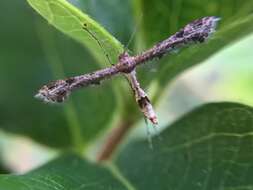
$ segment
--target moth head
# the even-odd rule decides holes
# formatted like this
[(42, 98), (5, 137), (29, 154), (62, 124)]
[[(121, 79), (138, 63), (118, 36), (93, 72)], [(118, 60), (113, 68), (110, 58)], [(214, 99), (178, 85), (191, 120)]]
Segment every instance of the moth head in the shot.
[(38, 92), (35, 96), (35, 98), (39, 99), (47, 103), (61, 103), (65, 101), (68, 97), (70, 93), (69, 83), (68, 83), (64, 80), (58, 80), (56, 81), (51, 83), (47, 85), (44, 85)]

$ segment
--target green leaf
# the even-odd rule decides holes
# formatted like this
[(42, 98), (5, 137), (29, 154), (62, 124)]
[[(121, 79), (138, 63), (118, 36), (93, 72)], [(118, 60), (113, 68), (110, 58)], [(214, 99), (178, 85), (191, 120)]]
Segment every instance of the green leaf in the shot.
[(240, 39), (253, 32), (253, 14), (248, 16), (242, 17), (228, 24), (223, 26), (222, 29), (218, 30), (212, 38), (208, 40), (208, 42), (203, 44), (197, 45), (191, 47), (186, 49), (178, 54), (171, 55), (162, 62), (159, 67), (159, 72), (154, 80), (159, 81), (160, 88), (155, 96), (156, 100), (161, 94), (160, 90), (164, 88), (168, 83), (172, 79), (178, 75), (182, 72), (191, 67), (201, 63), (219, 51), (233, 42)]
[(156, 189), (162, 190), (173, 189), (189, 190), (204, 189), (210, 190), (217, 189), (253, 189), (253, 183), (252, 179), (253, 171), (253, 167), (252, 163), (253, 155), (252, 151), (253, 137), (253, 108), (237, 104), (227, 103), (217, 103), (203, 106), (186, 115), (180, 119), (171, 126), (161, 133), (160, 137), (153, 138), (153, 149), (150, 149), (147, 141), (142, 141), (132, 142), (122, 149), (116, 159), (116, 164), (121, 172), (136, 188), (141, 190)]
[[(118, 59), (119, 54), (123, 51), (123, 46), (111, 35), (101, 26), (88, 16), (87, 14), (83, 13), (78, 9), (69, 3), (65, 0), (27, 0), (30, 5), (40, 14), (51, 24), (61, 31), (73, 38), (84, 45), (85, 47), (89, 49), (92, 54), (102, 63), (107, 59), (107, 53), (111, 62), (112, 63), (116, 63)], [(86, 31), (82, 27), (85, 25)]]
[[(99, 0), (82, 0), (74, 1), (69, 0), (69, 1), (91, 17), (99, 23), (117, 39), (125, 45), (127, 45), (130, 39), (132, 34), (134, 31), (135, 25), (133, 22), (133, 16), (132, 11), (131, 0), (112, 0), (108, 1), (104, 0), (103, 1)], [(121, 7), (123, 8), (118, 8)]]
[[(207, 16), (217, 16), (221, 18), (218, 27), (217, 37), (214, 43), (206, 43), (209, 45), (198, 45), (194, 48), (192, 44), (186, 51), (181, 51), (173, 55), (169, 55), (165, 58), (152, 64), (157, 68), (157, 72), (150, 72), (150, 68), (144, 69), (140, 69), (141, 76), (144, 81), (145, 85), (149, 84), (152, 80), (159, 83), (162, 89), (173, 78), (181, 73), (186, 69), (200, 63), (229, 44), (243, 37), (252, 32), (252, 20), (246, 16), (251, 15), (253, 8), (253, 0), (245, 1), (236, 0), (222, 1), (217, 0), (209, 1), (190, 0), (192, 1), (182, 0), (177, 1), (169, 0), (151, 0), (147, 2), (142, 0), (138, 0), (133, 2), (136, 20), (139, 18), (141, 13), (143, 14), (143, 21), (140, 27), (140, 31), (138, 33), (137, 46), (143, 50), (167, 38), (184, 26), (195, 19)], [(242, 24), (241, 21), (247, 21), (247, 25)], [(157, 93), (162, 94), (159, 88)], [(243, 29), (239, 28), (243, 26)]]
[(68, 76), (72, 76), (97, 69), (99, 68), (97, 62), (93, 59), (91, 55), (84, 51), (82, 46), (59, 32), (45, 22), (40, 15), (36, 14), (25, 1), (0, 1), (0, 6), (2, 10), (10, 10), (0, 12), (1, 21), (2, 25), (0, 39), (1, 43), (0, 50), (0, 84), (1, 88), (0, 99), (0, 128), (10, 132), (28, 136), (40, 143), (59, 148), (81, 148), (92, 141), (104, 130), (109, 127), (116, 113), (118, 116), (118, 106), (115, 94), (110, 82), (106, 82), (102, 85), (94, 88), (90, 88), (74, 93), (70, 100), (63, 105), (50, 105), (44, 104), (33, 97), (39, 88), (43, 85), (51, 81)]
[(199, 18), (206, 16), (217, 16), (222, 18), (221, 23), (222, 21), (221, 27), (225, 26), (225, 23), (229, 22), (233, 22), (234, 19), (240, 17), (250, 14), (252, 12), (253, 8), (252, 9), (253, 1), (251, 0), (246, 1), (234, 0), (226, 0), (222, 1), (218, 0), (207, 1), (191, 0), (192, 1), (184, 0), (175, 1), (171, 0), (149, 0), (148, 2), (141, 0), (133, 0), (133, 5), (134, 5), (136, 20), (141, 12), (143, 14), (142, 23), (140, 30), (139, 37), (145, 41), (146, 47), (165, 39), (170, 35), (178, 31), (178, 29), (193, 20)]
[(16, 175), (0, 175), (0, 189), (7, 190), (29, 190), (27, 189), (36, 190), (82, 190), (86, 189), (93, 190), (115, 190), (128, 189), (107, 169), (93, 164), (83, 160), (79, 157), (74, 155), (67, 155), (59, 158), (38, 169), (27, 174), (18, 176)]
[(0, 189), (9, 190), (44, 190), (59, 189), (63, 190), (76, 189), (106, 189), (153, 190), (159, 188), (159, 190), (176, 189), (186, 190), (207, 189), (253, 189), (253, 183), (252, 181), (253, 169), (252, 161), (253, 157), (252, 149), (253, 139), (253, 108), (238, 104), (228, 103), (217, 103), (203, 106), (184, 116), (160, 134), (160, 137), (153, 137), (153, 149), (150, 149), (147, 141), (141, 141), (133, 142), (121, 148), (112, 163), (102, 166), (92, 163), (90, 163), (75, 155), (65, 155), (35, 170), (23, 175), (0, 175)]

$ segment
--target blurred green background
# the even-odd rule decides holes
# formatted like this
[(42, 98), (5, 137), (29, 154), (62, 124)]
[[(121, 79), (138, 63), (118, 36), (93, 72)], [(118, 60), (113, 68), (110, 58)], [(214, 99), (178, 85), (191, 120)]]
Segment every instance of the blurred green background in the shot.
[[(0, 43), (0, 140), (0, 158), (5, 168), (15, 172), (24, 172), (53, 157), (62, 149), (69, 149), (74, 145), (88, 146), (101, 137), (105, 129), (113, 127), (122, 107), (122, 102), (127, 101), (132, 97), (130, 93), (128, 97), (121, 97), (113, 85), (118, 81), (106, 81), (101, 86), (89, 88), (73, 94), (72, 98), (66, 104), (54, 106), (44, 104), (32, 97), (41, 86), (49, 81), (61, 78), (65, 76), (71, 76), (94, 70), (101, 67), (88, 51), (79, 44), (55, 29), (50, 25), (30, 7), (25, 0), (0, 1)], [(220, 1), (159, 1), (153, 6), (153, 0), (148, 1), (141, 7), (141, 1), (119, 0), (72, 0), (71, 3), (83, 10), (100, 23), (124, 45), (127, 44), (134, 31), (136, 38), (129, 47), (135, 54), (172, 34), (189, 21), (207, 15), (222, 16), (222, 23), (231, 22), (236, 18), (252, 11), (251, 1), (230, 1), (226, 0)], [(253, 69), (252, 63), (253, 59), (252, 49), (253, 35), (249, 35), (224, 49), (208, 59), (202, 64), (187, 71), (176, 77), (170, 85), (166, 85), (166, 90), (156, 107), (161, 127), (169, 124), (186, 112), (203, 103), (217, 101), (233, 101), (253, 105), (252, 93)], [(159, 61), (153, 61), (152, 64), (145, 65), (140, 72), (142, 82), (147, 86), (160, 72)], [(145, 130), (143, 120), (139, 120), (138, 126), (132, 133), (137, 133)]]

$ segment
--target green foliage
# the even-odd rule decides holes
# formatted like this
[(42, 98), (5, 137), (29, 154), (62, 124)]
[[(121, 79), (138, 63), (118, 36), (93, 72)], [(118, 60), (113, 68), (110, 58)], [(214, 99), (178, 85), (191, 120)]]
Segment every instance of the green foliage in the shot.
[[(140, 70), (143, 79), (146, 85), (152, 82), (158, 82), (160, 86), (158, 93), (161, 94), (160, 91), (172, 79), (180, 73), (189, 68), (202, 62), (232, 42), (241, 38), (252, 32), (252, 15), (250, 15), (253, 9), (253, 0), (241, 1), (237, 0), (229, 1), (222, 1), (217, 0), (207, 1), (194, 0), (188, 1), (184, 0), (174, 1), (161, 0), (157, 2), (156, 0), (151, 0), (147, 2), (142, 0), (136, 0), (134, 4), (136, 19), (140, 16), (140, 11), (143, 15), (142, 21), (143, 20), (138, 37), (139, 41), (138, 47), (142, 49), (149, 47), (157, 42), (167, 38), (171, 34), (175, 33), (178, 29), (196, 18), (200, 18), (205, 16), (214, 15), (221, 18), (218, 31), (215, 35), (207, 44), (203, 44), (184, 50), (179, 54), (175, 54), (167, 57), (160, 61), (157, 68), (160, 72), (152, 73), (151, 74), (145, 70)], [(151, 10), (157, 10), (155, 11), (149, 11)]]
[(19, 176), (11, 176), (5, 175), (0, 178), (0, 188), (6, 190), (25, 190), (29, 189), (36, 190), (48, 190), (59, 189), (63, 190), (72, 189), (89, 189), (100, 190), (112, 189), (118, 190), (125, 189), (123, 184), (121, 184), (113, 174), (105, 168), (91, 164), (84, 160), (78, 156), (70, 154), (61, 157), (49, 163), (43, 167), (33, 171), (25, 175)]
[[(73, 98), (64, 105), (50, 105), (44, 104), (33, 98), (36, 92), (42, 85), (54, 80), (67, 76), (71, 76), (98, 69), (98, 62), (78, 44), (53, 28), (31, 9), (27, 3), (22, 1), (1, 1), (1, 8), (6, 10), (13, 6), (14, 8), (6, 12), (0, 12), (0, 16), (5, 27), (2, 28), (0, 37), (2, 44), (0, 54), (0, 83), (1, 87), (0, 100), (0, 127), (7, 131), (28, 136), (43, 144), (53, 147), (62, 148), (82, 147), (92, 140), (102, 131), (108, 126), (118, 112), (117, 101), (113, 92), (112, 86), (105, 84), (98, 88), (88, 88), (82, 91), (73, 94)], [(95, 115), (97, 119), (90, 119)]]
[[(72, 37), (87, 47), (91, 52), (100, 62), (104, 62), (107, 58), (104, 52), (105, 50), (108, 55), (113, 63), (117, 61), (119, 52), (123, 52), (122, 45), (111, 35), (97, 23), (93, 20), (86, 14), (83, 13), (75, 7), (70, 5), (67, 1), (63, 0), (47, 0), (43, 1), (39, 0), (28, 0), (28, 3), (39, 13), (51, 24), (61, 31)], [(84, 30), (83, 26), (88, 29), (88, 31)], [(102, 47), (100, 46), (99, 42), (104, 42), (101, 43)]]
[[(186, 48), (179, 53), (169, 56), (157, 64), (158, 72), (154, 73), (149, 72), (149, 67), (139, 68), (140, 81), (148, 87), (153, 83), (159, 84), (155, 91), (154, 101), (159, 100), (163, 91), (171, 79), (177, 76), (185, 70), (202, 62), (229, 44), (253, 32), (252, 1), (219, 1), (181, 0), (177, 1), (167, 0), (151, 0), (147, 1), (135, 0), (122, 2), (118, 0), (108, 1), (89, 0), (85, 1), (47, 0), (27, 0), (28, 4), (22, 1), (0, 1), (1, 8), (9, 11), (0, 12), (3, 26), (0, 38), (2, 45), (0, 49), (0, 128), (6, 131), (25, 135), (45, 145), (66, 151), (72, 149), (80, 151), (89, 146), (104, 131), (109, 127), (114, 127), (115, 119), (124, 119), (120, 122), (137, 121), (140, 115), (136, 114), (136, 108), (128, 105), (134, 104), (131, 94), (127, 95), (126, 91), (129, 87), (118, 82), (107, 82), (102, 86), (86, 89), (73, 94), (70, 100), (65, 105), (57, 106), (51, 106), (43, 104), (32, 98), (38, 88), (48, 81), (92, 71), (98, 68), (103, 64), (108, 66), (110, 62), (116, 63), (119, 54), (124, 51), (124, 47), (119, 41), (126, 42), (126, 38), (131, 35), (130, 26), (137, 22), (139, 26), (134, 48), (138, 50), (146, 48), (166, 38), (191, 20), (208, 15), (221, 16), (222, 20), (217, 32), (206, 44), (200, 44)], [(102, 166), (89, 162), (77, 155), (70, 154), (64, 155), (40, 168), (23, 175), (0, 175), (0, 189), (8, 190), (91, 189), (242, 189), (252, 189), (253, 184), (250, 178), (252, 174), (252, 139), (253, 109), (243, 105), (228, 103), (206, 105), (189, 113), (167, 128), (161, 133), (162, 141), (158, 137), (154, 137), (154, 150), (149, 149), (146, 141), (131, 142), (120, 149), (108, 165)], [(84, 23), (88, 30), (82, 28)], [(108, 27), (106, 31), (102, 26)]]
[[(226, 27), (226, 24), (233, 22), (236, 18), (240, 18), (247, 15), (252, 12), (253, 0), (243, 1), (244, 2), (237, 0), (223, 1), (215, 0), (211, 1), (203, 0), (205, 1), (194, 0), (188, 1), (184, 0), (174, 1), (170, 1), (162, 0), (158, 1), (154, 0), (150, 0), (147, 2), (143, 0), (138, 0), (134, 1), (135, 14), (137, 17), (140, 12), (143, 14), (143, 21), (141, 26), (142, 32), (140, 33), (142, 38), (147, 46), (151, 45), (162, 39), (167, 38), (167, 36), (176, 32), (181, 27), (193, 20), (205, 16), (215, 15), (221, 18), (221, 28)], [(166, 24), (164, 24), (166, 20)], [(156, 29), (159, 28), (159, 30)]]
[(228, 24), (218, 31), (212, 39), (210, 39), (208, 43), (197, 46), (187, 49), (178, 55), (173, 55), (166, 59), (161, 64), (159, 69), (162, 70), (156, 76), (154, 81), (158, 81), (159, 85), (159, 89), (154, 96), (156, 101), (161, 95), (161, 90), (167, 85), (169, 81), (175, 77), (180, 73), (189, 68), (198, 64), (199, 64), (213, 55), (223, 48), (235, 41), (251, 33), (253, 29), (253, 15), (248, 15), (250, 16), (241, 17), (237, 19), (232, 23)]
[(146, 141), (135, 142), (131, 143), (122, 150), (116, 160), (116, 164), (124, 176), (138, 189), (166, 189), (252, 189), (253, 183), (250, 176), (253, 175), (252, 161), (253, 157), (252, 150), (253, 134), (252, 130), (253, 122), (253, 109), (242, 105), (229, 103), (218, 103), (216, 104), (209, 104), (197, 109), (186, 115), (172, 125), (161, 134), (161, 138), (158, 137), (154, 138), (154, 150), (149, 149)]
[(252, 130), (253, 118), (253, 109), (249, 107), (230, 103), (221, 103), (217, 104), (210, 104), (197, 109), (191, 113), (186, 115), (163, 132), (161, 138), (156, 136), (153, 140), (154, 144), (154, 149), (150, 149), (146, 141), (133, 142), (122, 148), (111, 165), (103, 167), (90, 163), (74, 155), (65, 155), (50, 163), (36, 170), (24, 175), (19, 176), (9, 175), (4, 175), (0, 177), (0, 188), (7, 190), (16, 190), (31, 189), (35, 190), (68, 189), (144, 189), (149, 190), (158, 189), (239, 189), (251, 189), (253, 185), (251, 178), (253, 174), (252, 165), (252, 161), (253, 157), (252, 152), (253, 134)]

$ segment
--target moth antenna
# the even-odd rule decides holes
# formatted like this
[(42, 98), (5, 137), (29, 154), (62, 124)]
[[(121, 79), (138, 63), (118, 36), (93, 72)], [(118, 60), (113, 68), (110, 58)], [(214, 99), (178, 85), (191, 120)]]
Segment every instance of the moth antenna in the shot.
[(102, 49), (103, 53), (105, 56), (110, 65), (113, 65), (111, 60), (110, 59), (110, 58), (109, 54), (108, 54), (100, 41), (93, 32), (88, 29), (88, 25), (85, 23), (84, 23), (82, 28), (94, 39), (95, 39), (95, 40), (101, 49)]

